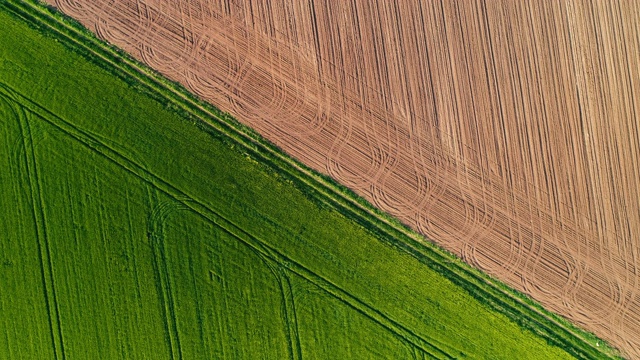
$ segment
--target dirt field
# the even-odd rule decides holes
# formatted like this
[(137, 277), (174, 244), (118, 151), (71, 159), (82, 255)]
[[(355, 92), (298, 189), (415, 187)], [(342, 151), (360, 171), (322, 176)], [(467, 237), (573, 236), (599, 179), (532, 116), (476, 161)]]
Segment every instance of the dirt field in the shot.
[(453, 1), (353, 2), (319, 1), (243, 2), (144, 0), (58, 0), (55, 5), (108, 40), (233, 115), (306, 164), (328, 174), (471, 263), (532, 296), (546, 306), (612, 342), (631, 357), (640, 358), (640, 298), (637, 269), (640, 252), (640, 132), (638, 122), (640, 118), (640, 5), (633, 1), (489, 1)]

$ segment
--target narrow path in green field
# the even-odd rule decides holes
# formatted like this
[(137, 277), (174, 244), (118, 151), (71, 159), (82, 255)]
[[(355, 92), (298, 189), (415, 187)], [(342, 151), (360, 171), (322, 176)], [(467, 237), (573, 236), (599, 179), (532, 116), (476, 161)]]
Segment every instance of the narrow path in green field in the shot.
[(34, 138), (32, 135), (31, 126), (27, 120), (23, 109), (21, 108), (16, 112), (19, 120), (19, 126), (22, 143), (26, 168), (28, 172), (27, 183), (30, 193), (32, 204), (33, 217), (36, 225), (36, 234), (40, 265), (44, 290), (44, 298), (47, 305), (49, 322), (52, 339), (53, 348), (56, 358), (64, 359), (64, 343), (62, 334), (57, 295), (55, 288), (55, 279), (53, 273), (53, 266), (51, 262), (51, 251), (46, 228), (46, 219), (43, 211), (44, 205), (37, 162), (34, 153)]
[[(0, 293), (0, 310), (12, 315), (38, 305), (38, 317), (23, 330), (8, 330), (0, 342), (0, 351), (20, 358), (106, 358), (231, 358), (538, 358), (605, 357), (611, 350), (595, 349), (595, 339), (523, 300), (444, 253), (417, 243), (418, 237), (318, 175), (302, 167), (242, 127), (178, 91), (141, 66), (134, 64), (37, 6), (9, 1), (0, 3), (0, 99), (26, 114), (18, 120), (6, 117), (0, 124), (7, 143), (18, 144), (20, 161), (9, 162), (10, 176), (2, 176), (0, 204), (31, 204), (32, 217), (20, 210), (0, 221), (0, 229), (15, 229), (11, 239), (0, 237), (7, 261), (28, 264), (24, 274), (0, 267), (0, 286), (14, 286), (11, 277), (38, 271), (24, 284), (41, 292), (20, 293), (22, 302), (10, 302)], [(42, 341), (24, 347), (33, 334), (50, 337), (48, 350)], [(2, 147), (1, 158), (14, 157), (15, 150)], [(39, 128), (38, 142), (31, 135), (31, 128)], [(35, 269), (29, 257), (42, 259)], [(41, 32), (26, 24), (41, 26)], [(2, 324), (12, 324), (0, 315)]]

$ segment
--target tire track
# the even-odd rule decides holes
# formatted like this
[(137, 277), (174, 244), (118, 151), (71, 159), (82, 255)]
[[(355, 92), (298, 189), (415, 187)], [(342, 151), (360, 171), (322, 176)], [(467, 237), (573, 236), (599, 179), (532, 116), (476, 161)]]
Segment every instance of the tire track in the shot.
[(282, 316), (288, 343), (288, 348), (291, 360), (299, 360), (303, 359), (299, 334), (298, 329), (298, 325), (292, 286), (286, 270), (282, 266), (282, 264), (275, 262), (270, 258), (265, 257), (263, 254), (250, 247), (249, 248), (255, 255), (259, 257), (263, 263), (269, 270), (276, 279), (281, 293), (282, 301)]
[(149, 188), (148, 191), (149, 203), (151, 211), (149, 216), (148, 225), (147, 236), (154, 255), (153, 267), (156, 279), (156, 285), (161, 306), (162, 306), (167, 345), (168, 345), (172, 359), (183, 359), (183, 355), (178, 326), (178, 321), (172, 283), (167, 261), (164, 229), (164, 225), (169, 215), (175, 211), (185, 207), (182, 205), (178, 206), (175, 202), (159, 202), (158, 197), (157, 190)]
[[(51, 258), (51, 251), (46, 226), (46, 219), (43, 200), (41, 194), (41, 186), (35, 153), (33, 139), (31, 135), (31, 128), (27, 116), (22, 110), (9, 105), (18, 120), (23, 143), (25, 168), (27, 172), (28, 186), (32, 203), (33, 219), (36, 226), (36, 234), (44, 293), (44, 297), (49, 317), (49, 327), (51, 334), (52, 347), (56, 359), (66, 359), (61, 319), (55, 284), (54, 270)], [(9, 104), (17, 102), (10, 94), (0, 91), (0, 101), (5, 101)]]

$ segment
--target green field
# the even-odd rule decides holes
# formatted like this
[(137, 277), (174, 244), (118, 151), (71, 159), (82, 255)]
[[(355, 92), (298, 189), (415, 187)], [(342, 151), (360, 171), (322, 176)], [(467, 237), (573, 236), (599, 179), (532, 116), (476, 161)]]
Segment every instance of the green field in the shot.
[(417, 236), (377, 212), (345, 190), (287, 158), (227, 116), (201, 104), (133, 62), (41, 8), (14, 1), (0, 1), (0, 210), (0, 358), (15, 359), (209, 358), (246, 359), (421, 359), (426, 358), (547, 359), (607, 357), (613, 350), (595, 346), (596, 339), (542, 310), (539, 306), (469, 268), (436, 247), (413, 243)]

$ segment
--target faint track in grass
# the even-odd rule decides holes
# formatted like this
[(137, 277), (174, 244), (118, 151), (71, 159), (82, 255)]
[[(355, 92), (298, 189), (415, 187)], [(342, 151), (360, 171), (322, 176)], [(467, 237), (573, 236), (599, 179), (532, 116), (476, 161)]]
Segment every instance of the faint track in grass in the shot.
[(34, 139), (31, 134), (31, 126), (23, 109), (17, 109), (10, 103), (17, 101), (9, 94), (0, 90), (0, 101), (7, 102), (15, 115), (19, 125), (22, 141), (23, 151), (28, 185), (33, 219), (36, 226), (36, 237), (45, 301), (47, 309), (52, 346), (56, 359), (66, 359), (63, 334), (58, 300), (55, 285), (54, 270), (51, 257), (51, 247), (47, 233), (43, 200), (41, 194), (41, 186), (34, 146)]
[(283, 268), (281, 263), (276, 262), (272, 259), (264, 256), (261, 252), (257, 251), (254, 248), (248, 247), (264, 264), (275, 278), (278, 284), (281, 294), (281, 310), (288, 344), (288, 348), (291, 360), (301, 360), (303, 359), (299, 334), (297, 316), (292, 286), (286, 269)]
[(156, 279), (156, 286), (160, 302), (162, 306), (164, 323), (167, 343), (169, 347), (172, 359), (183, 359), (183, 355), (178, 326), (175, 308), (176, 308), (171, 277), (169, 273), (166, 252), (166, 248), (164, 228), (167, 217), (174, 211), (183, 207), (177, 203), (171, 202), (159, 202), (156, 188), (148, 188), (148, 195), (151, 212), (148, 221), (148, 226), (147, 235), (153, 254), (153, 266)]

